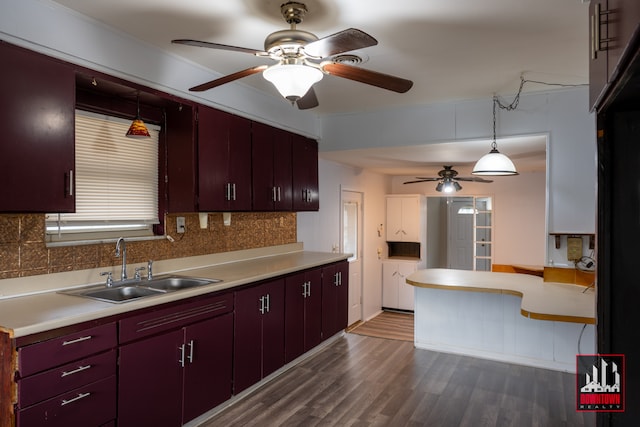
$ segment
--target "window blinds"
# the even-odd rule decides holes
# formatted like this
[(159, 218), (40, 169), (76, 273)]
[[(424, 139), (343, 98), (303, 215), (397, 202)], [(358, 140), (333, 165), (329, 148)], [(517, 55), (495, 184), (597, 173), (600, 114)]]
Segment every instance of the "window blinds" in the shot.
[(147, 125), (152, 138), (144, 139), (132, 139), (124, 137), (131, 122), (117, 118), (76, 110), (75, 139), (75, 177), (76, 213), (49, 215), (48, 221), (57, 223), (64, 233), (65, 225), (88, 225), (92, 230), (113, 229), (114, 225), (121, 224), (125, 230), (135, 224), (158, 224), (158, 149), (159, 127)]

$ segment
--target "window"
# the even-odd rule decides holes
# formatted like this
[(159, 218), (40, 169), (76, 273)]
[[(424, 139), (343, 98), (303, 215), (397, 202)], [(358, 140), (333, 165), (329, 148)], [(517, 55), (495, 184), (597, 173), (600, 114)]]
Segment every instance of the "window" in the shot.
[(159, 223), (158, 212), (158, 150), (159, 126), (147, 125), (152, 138), (144, 139), (131, 139), (125, 137), (130, 121), (112, 117), (76, 110), (75, 179), (76, 213), (51, 213), (46, 216), (47, 241), (89, 240), (123, 236), (149, 236), (153, 234), (152, 226)]

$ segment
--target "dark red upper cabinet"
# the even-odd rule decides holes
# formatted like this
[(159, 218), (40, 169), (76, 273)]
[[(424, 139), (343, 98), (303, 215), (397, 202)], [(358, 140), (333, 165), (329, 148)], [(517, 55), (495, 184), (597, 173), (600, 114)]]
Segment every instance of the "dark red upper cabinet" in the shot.
[(167, 153), (167, 210), (172, 213), (185, 212), (193, 212), (197, 210), (197, 152), (195, 134), (195, 115), (191, 106), (182, 104), (181, 108), (167, 108), (166, 113)]
[(589, 78), (590, 84), (589, 92), (591, 108), (600, 108), (608, 95), (608, 90), (619, 76), (620, 72), (628, 63), (634, 51), (633, 47), (640, 43), (640, 3), (636, 0), (594, 0), (589, 4), (590, 34), (589, 52), (590, 56)]
[(2, 130), (0, 138), (0, 212), (71, 212), (75, 211), (74, 184), (75, 153), (74, 149), (75, 72), (70, 66), (42, 55), (0, 41), (0, 55), (3, 64), (0, 70), (0, 126)]
[(253, 122), (252, 127), (252, 160), (253, 174), (252, 178), (253, 206), (253, 211), (292, 211), (292, 153), (291, 149), (292, 135), (288, 132), (259, 123)]
[(292, 167), (293, 175), (292, 179), (293, 187), (293, 211), (317, 211), (319, 207), (318, 165), (318, 146), (317, 141), (298, 135), (292, 135)]
[(198, 175), (199, 189), (198, 194), (199, 202), (198, 211), (251, 211), (251, 124), (250, 120), (208, 107), (200, 106), (198, 110)]

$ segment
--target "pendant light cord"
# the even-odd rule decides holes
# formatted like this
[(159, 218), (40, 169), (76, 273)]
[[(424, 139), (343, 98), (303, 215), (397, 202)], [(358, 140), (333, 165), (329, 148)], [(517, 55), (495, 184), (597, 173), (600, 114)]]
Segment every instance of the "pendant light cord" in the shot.
[(493, 96), (493, 141), (491, 147), (493, 149), (497, 149), (496, 134), (496, 106), (503, 110), (510, 111), (517, 109), (522, 91), (525, 83), (532, 83), (550, 86), (569, 87), (575, 87), (588, 86), (588, 84), (570, 84), (550, 83), (532, 80), (526, 80), (521, 75), (519, 88), (516, 95), (511, 103), (507, 104), (503, 104), (497, 94)]

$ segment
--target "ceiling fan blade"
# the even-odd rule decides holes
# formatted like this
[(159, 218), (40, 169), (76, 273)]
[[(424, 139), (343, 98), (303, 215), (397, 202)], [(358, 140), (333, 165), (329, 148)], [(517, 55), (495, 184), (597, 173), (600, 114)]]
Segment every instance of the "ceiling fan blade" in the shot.
[(418, 179), (414, 181), (408, 181), (402, 183), (404, 184), (415, 184), (421, 182), (425, 182), (434, 181), (431, 179)]
[(225, 84), (233, 81), (265, 70), (269, 66), (265, 65), (262, 65), (239, 71), (203, 84), (190, 88), (189, 91), (199, 92), (203, 91)]
[(460, 181), (476, 182), (485, 183), (492, 183), (493, 181), (478, 177), (454, 177), (456, 178), (452, 178), (452, 179)]
[(350, 28), (340, 32), (330, 35), (305, 45), (305, 52), (310, 55), (323, 58), (341, 53), (373, 46), (378, 44), (377, 40), (368, 34), (358, 29)]
[(322, 65), (322, 69), (329, 74), (345, 78), (400, 93), (405, 93), (412, 87), (413, 83), (412, 81), (373, 71), (338, 63), (330, 62)]
[(299, 109), (302, 110), (310, 109), (318, 106), (319, 104), (316, 94), (312, 86), (308, 91), (302, 98), (298, 99), (296, 103)]
[(443, 178), (437, 177), (416, 177), (416, 179), (423, 181), (438, 181), (442, 179)]
[(209, 48), (221, 50), (226, 50), (247, 53), (254, 55), (263, 54), (264, 52), (252, 49), (221, 44), (195, 40), (187, 39), (175, 39), (170, 42), (176, 44), (180, 44), (192, 46)]

